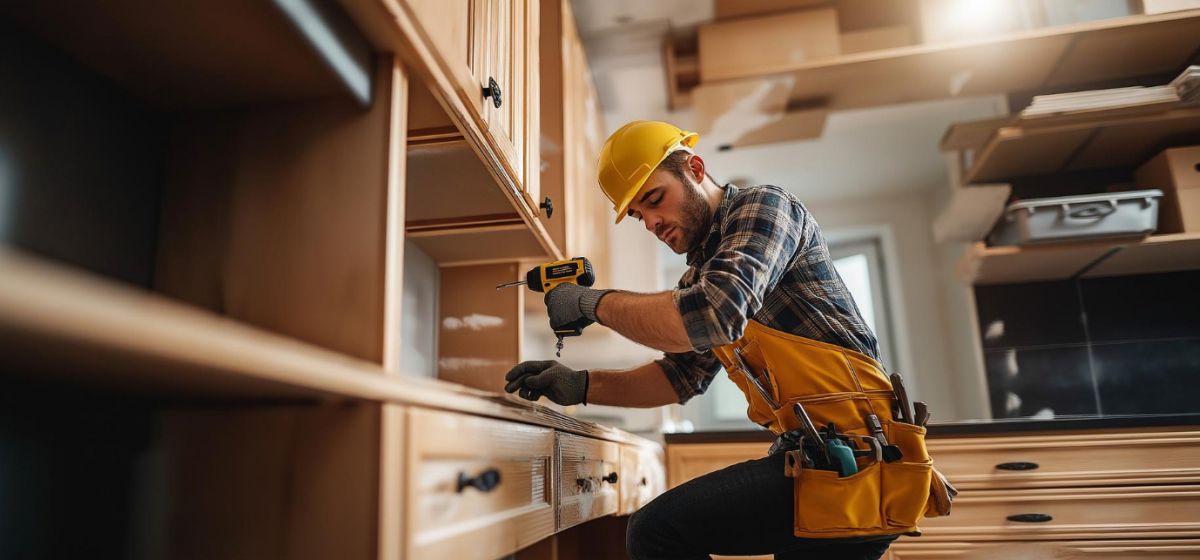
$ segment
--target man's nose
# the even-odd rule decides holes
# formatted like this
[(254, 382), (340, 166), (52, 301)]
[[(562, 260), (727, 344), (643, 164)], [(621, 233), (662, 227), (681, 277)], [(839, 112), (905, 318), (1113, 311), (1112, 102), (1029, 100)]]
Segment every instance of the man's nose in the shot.
[(655, 215), (649, 215), (643, 214), (643, 222), (647, 230), (652, 233), (657, 234), (657, 228), (661, 223), (661, 219)]

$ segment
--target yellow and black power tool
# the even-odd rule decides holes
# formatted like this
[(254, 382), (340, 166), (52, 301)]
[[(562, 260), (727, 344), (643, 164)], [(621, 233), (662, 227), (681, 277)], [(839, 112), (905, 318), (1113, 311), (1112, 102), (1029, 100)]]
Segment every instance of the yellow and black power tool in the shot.
[[(591, 263), (585, 256), (571, 259), (546, 263), (530, 269), (526, 274), (524, 280), (497, 285), (497, 290), (512, 286), (525, 285), (532, 291), (542, 293), (549, 292), (559, 285), (565, 283), (570, 283), (585, 287), (591, 287), (596, 280)], [(581, 335), (584, 328), (592, 322), (585, 318), (570, 324), (554, 327), (554, 332), (557, 337), (557, 355), (561, 355), (564, 337)]]

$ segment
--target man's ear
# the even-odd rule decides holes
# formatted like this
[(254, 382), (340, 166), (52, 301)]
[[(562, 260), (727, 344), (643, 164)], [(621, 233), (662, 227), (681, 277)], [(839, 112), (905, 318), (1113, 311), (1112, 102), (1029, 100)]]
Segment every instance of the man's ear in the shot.
[(699, 155), (694, 154), (688, 159), (687, 164), (694, 180), (698, 183), (702, 183), (705, 176), (705, 163)]

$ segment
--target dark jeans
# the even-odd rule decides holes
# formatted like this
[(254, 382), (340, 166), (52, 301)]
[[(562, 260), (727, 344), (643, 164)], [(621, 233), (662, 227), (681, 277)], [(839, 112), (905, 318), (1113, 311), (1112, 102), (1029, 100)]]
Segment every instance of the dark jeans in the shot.
[[(793, 536), (793, 480), (784, 475), (784, 452), (737, 464), (693, 480), (666, 492), (635, 513), (629, 521), (626, 547), (633, 560), (681, 560), (708, 559), (710, 554), (737, 556), (774, 554), (777, 560), (808, 559), (833, 560), (876, 560), (884, 554), (895, 536), (842, 539), (804, 539)], [(829, 507), (830, 504), (813, 503), (807, 507)]]

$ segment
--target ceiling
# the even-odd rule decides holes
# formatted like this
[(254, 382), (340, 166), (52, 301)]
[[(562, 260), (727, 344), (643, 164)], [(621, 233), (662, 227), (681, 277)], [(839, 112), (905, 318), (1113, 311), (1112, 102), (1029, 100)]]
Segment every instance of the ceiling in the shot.
[[(953, 99), (830, 113), (822, 138), (742, 148), (720, 153), (702, 137), (698, 148), (717, 178), (745, 184), (772, 183), (791, 190), (808, 202), (928, 189), (947, 183), (944, 160), (936, 147), (947, 126), (953, 122), (987, 118), (1008, 113), (1003, 95)], [(667, 109), (666, 78), (661, 56), (662, 42), (667, 33), (684, 33), (713, 18), (712, 0), (666, 0), (654, 1), (606, 0), (572, 0), (609, 131), (633, 119), (664, 119), (684, 128), (696, 127), (691, 110), (672, 112)]]

